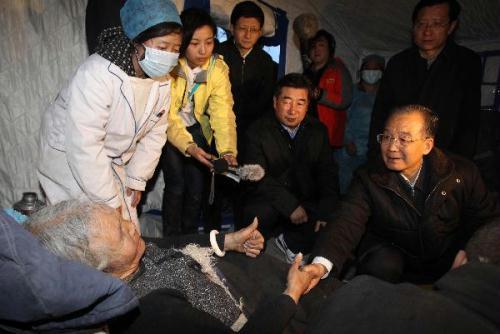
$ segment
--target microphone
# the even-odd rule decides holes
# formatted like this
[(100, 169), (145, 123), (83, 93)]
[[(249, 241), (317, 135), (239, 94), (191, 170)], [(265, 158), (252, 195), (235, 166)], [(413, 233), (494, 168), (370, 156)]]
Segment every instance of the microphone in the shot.
[(265, 174), (265, 170), (261, 166), (257, 164), (252, 164), (237, 166), (238, 167), (229, 166), (228, 162), (223, 158), (212, 161), (214, 169), (214, 173), (224, 175), (230, 178), (239, 183), (241, 180), (254, 182), (259, 181), (263, 178)]

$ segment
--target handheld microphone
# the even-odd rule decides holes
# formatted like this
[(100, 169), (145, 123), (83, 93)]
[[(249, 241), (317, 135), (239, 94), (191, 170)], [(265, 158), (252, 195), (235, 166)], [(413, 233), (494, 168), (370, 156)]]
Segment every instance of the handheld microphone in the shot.
[(237, 182), (240, 182), (240, 180), (247, 181), (255, 182), (260, 180), (265, 176), (265, 171), (260, 165), (256, 164), (252, 164), (237, 166), (238, 167), (229, 166), (228, 162), (223, 158), (221, 158), (216, 160), (212, 161), (214, 169), (214, 173), (221, 174), (226, 176), (232, 179)]

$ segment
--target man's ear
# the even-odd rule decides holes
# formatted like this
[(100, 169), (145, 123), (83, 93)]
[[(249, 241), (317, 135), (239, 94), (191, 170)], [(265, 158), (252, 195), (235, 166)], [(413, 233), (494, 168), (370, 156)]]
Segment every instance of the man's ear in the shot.
[(434, 146), (434, 139), (432, 138), (426, 138), (424, 142), (425, 147), (424, 148), (424, 155), (426, 155), (430, 153)]
[(458, 20), (454, 20), (456, 21), (451, 22), (450, 27), (448, 30), (447, 34), (448, 36), (452, 34), (454, 31), (457, 25)]
[(466, 253), (464, 250), (459, 250), (456, 255), (453, 263), (451, 269), (455, 269), (467, 263), (468, 261)]
[(230, 24), (229, 31), (230, 31), (232, 36), (234, 36), (234, 31), (235, 29), (233, 24)]
[(273, 107), (275, 111), (277, 108), (277, 97), (275, 96), (273, 96)]

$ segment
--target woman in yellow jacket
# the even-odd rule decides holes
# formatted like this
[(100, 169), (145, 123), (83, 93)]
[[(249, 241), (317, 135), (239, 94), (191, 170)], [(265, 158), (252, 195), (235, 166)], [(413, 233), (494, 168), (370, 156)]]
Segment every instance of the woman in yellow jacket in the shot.
[[(228, 73), (229, 69), (220, 56), (213, 54), (216, 30), (216, 26), (209, 14), (202, 10), (192, 8), (184, 11), (181, 15), (184, 31), (179, 64), (173, 72), (174, 81), (172, 85), (171, 104), (167, 134), (168, 142), (164, 149), (161, 163), (165, 181), (165, 188), (163, 196), (163, 230), (165, 235), (195, 232), (198, 219), (200, 215), (204, 186), (208, 169), (212, 168), (212, 160), (222, 156), (232, 165), (237, 165), (236, 132), (235, 116), (232, 109), (233, 101)], [(211, 154), (212, 140), (215, 144), (216, 155)]]

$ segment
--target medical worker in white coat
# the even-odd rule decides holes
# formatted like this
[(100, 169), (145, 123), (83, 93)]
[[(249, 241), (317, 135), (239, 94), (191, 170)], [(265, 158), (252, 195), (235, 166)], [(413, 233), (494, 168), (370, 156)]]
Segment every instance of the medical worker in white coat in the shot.
[(181, 22), (175, 5), (168, 0), (127, 0), (120, 12), (122, 27), (108, 28), (101, 33), (97, 50), (78, 69), (67, 87), (62, 90), (44, 115), (41, 131), (40, 156), (37, 173), (41, 185), (50, 204), (70, 199), (85, 199), (106, 204), (122, 213), (124, 218), (133, 220), (138, 226), (136, 208), (147, 181), (153, 174), (166, 140), (167, 118), (170, 102), (170, 78), (168, 74), (177, 63), (182, 35)]

